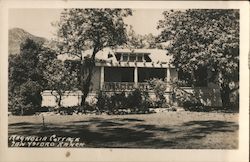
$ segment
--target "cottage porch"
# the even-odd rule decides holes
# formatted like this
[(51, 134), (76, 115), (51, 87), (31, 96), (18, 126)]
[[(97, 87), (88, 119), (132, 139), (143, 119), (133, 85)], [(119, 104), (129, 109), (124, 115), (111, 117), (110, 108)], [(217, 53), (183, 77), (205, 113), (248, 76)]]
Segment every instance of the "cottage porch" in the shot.
[(140, 89), (141, 90), (151, 91), (152, 89), (149, 85), (149, 84), (145, 82), (143, 83), (139, 83), (135, 84), (134, 82), (104, 82), (103, 88), (101, 88), (105, 91), (131, 91), (136, 88)]
[(106, 67), (102, 66), (101, 69), (100, 85), (100, 89), (104, 91), (130, 91), (136, 88), (138, 88), (142, 90), (148, 91), (152, 90), (147, 81), (154, 78), (163, 79), (161, 80), (167, 79), (167, 81), (170, 81), (170, 68), (153, 68), (133, 67)]

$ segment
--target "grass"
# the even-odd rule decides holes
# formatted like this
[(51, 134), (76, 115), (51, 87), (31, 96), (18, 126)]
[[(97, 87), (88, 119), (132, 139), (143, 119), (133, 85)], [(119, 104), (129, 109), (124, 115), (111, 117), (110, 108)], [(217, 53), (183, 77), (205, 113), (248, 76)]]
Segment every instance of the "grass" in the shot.
[(81, 141), (85, 143), (88, 148), (98, 148), (102, 147), (107, 148), (152, 148), (183, 149), (238, 149), (238, 114), (226, 113), (179, 112), (167, 112), (165, 113), (161, 113), (142, 115), (89, 115), (54, 116), (45, 116), (46, 129), (42, 127), (42, 116), (9, 116), (9, 135), (24, 135), (49, 136), (55, 134), (58, 136), (75, 137), (79, 137)]

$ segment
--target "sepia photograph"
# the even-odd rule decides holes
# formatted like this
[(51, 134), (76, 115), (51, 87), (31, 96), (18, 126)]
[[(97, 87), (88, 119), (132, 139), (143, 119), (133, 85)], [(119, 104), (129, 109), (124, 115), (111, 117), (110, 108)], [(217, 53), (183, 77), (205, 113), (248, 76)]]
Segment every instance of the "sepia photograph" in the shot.
[[(129, 6), (115, 7), (102, 6), (94, 7), (62, 7), (54, 8), (44, 7), (26, 8), (19, 7), (7, 8), (8, 19), (7, 30), (8, 39), (7, 83), (7, 135), (7, 149), (36, 148), (48, 149), (54, 148), (86, 150), (91, 148), (95, 149), (158, 150), (223, 150), (237, 151), (240, 147), (240, 123), (242, 109), (249, 109), (249, 105), (241, 106), (240, 76), (245, 74), (240, 71), (240, 52), (241, 45), (240, 30), (241, 12), (240, 8), (175, 8), (153, 7), (141, 8)], [(64, 157), (71, 156), (68, 151)]]

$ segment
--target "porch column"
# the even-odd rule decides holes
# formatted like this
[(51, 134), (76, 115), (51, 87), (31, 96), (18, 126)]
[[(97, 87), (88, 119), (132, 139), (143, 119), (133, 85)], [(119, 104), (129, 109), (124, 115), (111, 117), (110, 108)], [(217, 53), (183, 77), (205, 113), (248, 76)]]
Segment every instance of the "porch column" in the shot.
[[(167, 76), (166, 80), (167, 84), (166, 82), (166, 92), (170, 92), (171, 88), (170, 90), (170, 82), (171, 78), (170, 69), (170, 65), (168, 65), (167, 70), (167, 74), (166, 78)], [(171, 93), (168, 93), (167, 97), (167, 101), (169, 104), (172, 103), (171, 98)]]
[(170, 66), (168, 66), (167, 69), (167, 80), (166, 80), (169, 85), (170, 82), (170, 77), (171, 79), (170, 72)]
[(134, 71), (134, 80), (135, 88), (139, 87), (138, 86), (138, 68), (139, 67), (135, 66)]
[(101, 70), (100, 81), (100, 90), (103, 90), (104, 80), (104, 66), (101, 66)]

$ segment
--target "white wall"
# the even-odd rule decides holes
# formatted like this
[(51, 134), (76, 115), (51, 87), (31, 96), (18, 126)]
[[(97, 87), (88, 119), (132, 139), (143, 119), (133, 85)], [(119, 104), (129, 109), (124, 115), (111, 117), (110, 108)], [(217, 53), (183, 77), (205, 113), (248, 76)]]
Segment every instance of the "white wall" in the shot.
[[(80, 105), (81, 101), (81, 93), (80, 91), (76, 91), (74, 92), (66, 92), (64, 96), (62, 98), (61, 105), (65, 107), (77, 106)], [(49, 91), (44, 91), (42, 94), (42, 107), (46, 106), (51, 107), (57, 107), (56, 98), (55, 96), (51, 94), (51, 91), (47, 90)], [(91, 104), (91, 103), (96, 102), (95, 97), (95, 93), (90, 93), (86, 100), (87, 102)], [(52, 93), (55, 94), (55, 92)]]

